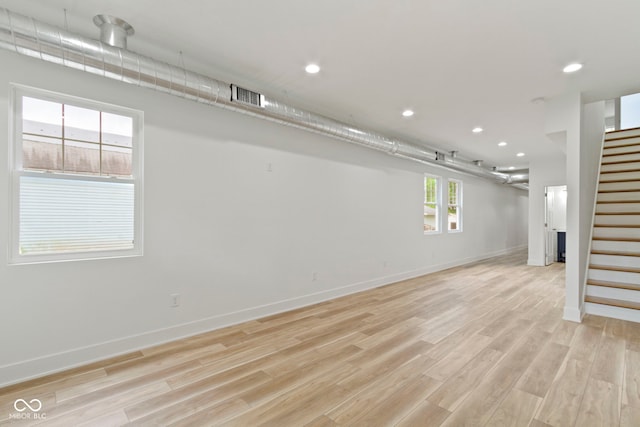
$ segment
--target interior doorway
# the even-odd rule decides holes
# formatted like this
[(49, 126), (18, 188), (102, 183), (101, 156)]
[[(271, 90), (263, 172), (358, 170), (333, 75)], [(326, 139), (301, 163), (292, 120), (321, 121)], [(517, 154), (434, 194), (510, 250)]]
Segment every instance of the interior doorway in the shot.
[(567, 188), (565, 184), (561, 186), (545, 186), (545, 265), (549, 265), (555, 262), (564, 262), (565, 258), (566, 238), (566, 217), (567, 195)]

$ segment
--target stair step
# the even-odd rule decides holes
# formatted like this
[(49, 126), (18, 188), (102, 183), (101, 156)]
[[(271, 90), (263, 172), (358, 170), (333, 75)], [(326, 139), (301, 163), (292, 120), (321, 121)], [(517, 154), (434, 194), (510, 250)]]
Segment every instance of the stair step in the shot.
[(631, 171), (613, 171), (611, 172), (605, 172), (600, 174), (599, 182), (631, 182), (635, 181), (639, 182), (639, 189), (640, 187), (640, 173)]
[(600, 200), (600, 197), (597, 202), (597, 204), (603, 204), (622, 203), (639, 203), (640, 205), (640, 199), (633, 199), (625, 200), (621, 199), (615, 200), (617, 199), (605, 200)]
[(590, 279), (586, 281), (587, 285), (603, 287), (620, 289), (624, 289), (640, 291), (640, 285), (631, 284), (599, 280)]
[(612, 183), (600, 182), (598, 186), (598, 193), (620, 193), (631, 192), (635, 193), (640, 191), (640, 183), (636, 182)]
[(633, 142), (635, 143), (621, 145), (617, 146), (603, 146), (603, 156), (607, 156), (615, 153), (620, 154), (626, 153), (638, 150), (640, 150), (640, 142)]
[(623, 251), (607, 250), (596, 250), (591, 250), (591, 254), (598, 255), (622, 256), (636, 257), (640, 257), (640, 252), (627, 252)]
[(600, 164), (605, 165), (609, 165), (624, 164), (635, 163), (639, 161), (640, 159), (640, 155), (634, 155), (632, 156), (628, 156), (631, 158), (615, 159), (608, 159), (606, 162), (604, 161)]
[(640, 303), (614, 299), (610, 298), (599, 297), (591, 296), (587, 295), (585, 298), (585, 302), (624, 308), (638, 310), (640, 310)]
[(632, 269), (640, 266), (640, 260), (636, 257), (632, 256), (628, 256), (624, 254), (600, 254), (592, 252), (590, 258), (590, 264), (595, 265), (602, 266), (606, 266), (611, 268), (624, 269)]
[(619, 237), (604, 237), (594, 236), (592, 240), (619, 242), (640, 242), (640, 238)]
[(628, 129), (623, 129), (609, 132), (605, 133), (605, 141), (612, 141), (637, 137), (640, 135), (640, 128), (630, 128)]
[(588, 302), (585, 302), (584, 306), (586, 315), (587, 314), (607, 317), (611, 318), (640, 323), (640, 311), (621, 307), (606, 305)]
[(589, 268), (595, 270), (602, 270), (615, 271), (631, 273), (640, 273), (640, 268), (628, 267), (613, 266), (607, 265), (599, 265), (591, 264), (590, 263)]
[(613, 224), (597, 223), (593, 225), (595, 226), (593, 227), (602, 228), (626, 228), (624, 229), (640, 228), (640, 224)]
[(637, 162), (633, 162), (618, 164), (609, 164), (601, 165), (600, 170), (601, 173), (611, 173), (618, 172), (631, 171), (640, 169), (640, 161), (635, 161)]
[(626, 173), (635, 173), (640, 172), (640, 168), (635, 168), (635, 167), (632, 169), (623, 169), (605, 170), (601, 170), (601, 175), (604, 174)]
[(604, 177), (608, 179), (600, 179), (599, 183), (629, 183), (634, 182), (639, 184), (638, 188), (640, 188), (640, 182), (640, 178), (636, 177)]
[(603, 203), (597, 202), (596, 207), (596, 214), (602, 215), (611, 214), (616, 214), (619, 212), (624, 212), (628, 214), (633, 214), (640, 213), (640, 202), (634, 202), (612, 203), (614, 202), (607, 203)]
[[(597, 215), (624, 215), (635, 216), (640, 215), (640, 212), (631, 211), (629, 212), (613, 211), (611, 212), (598, 212)], [(599, 205), (602, 202), (598, 202)]]
[(635, 242), (631, 241), (617, 241), (597, 240), (593, 240), (591, 244), (592, 250), (599, 251), (610, 251), (617, 252), (636, 253), (640, 253), (640, 240)]
[[(633, 154), (640, 154), (640, 150), (634, 150), (636, 149), (622, 152), (603, 152), (602, 158), (607, 157), (622, 155)], [(630, 147), (640, 147), (640, 143), (632, 146)]]
[(619, 227), (613, 226), (615, 227), (594, 227), (592, 234), (594, 238), (607, 238), (614, 239), (627, 238), (640, 239), (640, 228), (633, 227), (629, 228), (625, 228)]

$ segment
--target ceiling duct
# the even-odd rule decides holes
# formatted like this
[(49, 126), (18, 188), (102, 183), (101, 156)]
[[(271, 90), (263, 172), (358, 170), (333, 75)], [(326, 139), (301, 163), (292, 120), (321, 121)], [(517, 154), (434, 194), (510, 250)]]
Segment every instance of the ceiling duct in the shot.
[(0, 7), (0, 48), (122, 82), (155, 90), (198, 102), (240, 112), (257, 117), (357, 144), (393, 155), (423, 163), (489, 179), (506, 184), (511, 180), (508, 174), (490, 170), (461, 159), (448, 160), (441, 151), (436, 153), (437, 149), (391, 139), (380, 134), (353, 127), (342, 122), (291, 106), (257, 93), (261, 106), (251, 102), (238, 102), (238, 93), (234, 99), (232, 85), (164, 62), (126, 50), (126, 37), (133, 33), (133, 28), (123, 20), (99, 14), (93, 21), (101, 27), (102, 42), (81, 36)]

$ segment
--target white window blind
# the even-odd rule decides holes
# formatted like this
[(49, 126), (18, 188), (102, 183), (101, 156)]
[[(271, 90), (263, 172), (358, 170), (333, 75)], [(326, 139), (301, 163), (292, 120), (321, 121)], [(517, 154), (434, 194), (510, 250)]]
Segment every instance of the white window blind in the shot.
[(106, 182), (58, 178), (50, 176), (20, 176), (20, 255), (86, 251), (132, 249), (134, 244), (134, 183)]

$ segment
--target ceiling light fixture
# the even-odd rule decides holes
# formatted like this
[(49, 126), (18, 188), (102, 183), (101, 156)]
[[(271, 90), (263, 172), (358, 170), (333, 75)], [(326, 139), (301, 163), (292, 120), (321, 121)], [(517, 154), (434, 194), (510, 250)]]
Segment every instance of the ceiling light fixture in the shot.
[(583, 67), (583, 65), (579, 63), (573, 63), (564, 67), (563, 72), (566, 73), (571, 73), (575, 72), (579, 70)]
[(315, 74), (319, 72), (320, 71), (320, 67), (316, 64), (310, 64), (305, 67), (305, 71), (310, 74)]
[(525, 156), (525, 153), (521, 152), (520, 152), (516, 154), (518, 156), (516, 157), (521, 157)]
[(404, 111), (403, 110), (402, 115), (405, 117), (410, 117), (414, 115), (414, 112), (412, 110), (408, 110), (408, 109)]
[(507, 169), (509, 170), (513, 170), (516, 168), (513, 166), (511, 166)]
[(500, 143), (499, 141), (498, 146), (503, 147), (507, 145), (507, 142), (503, 141), (501, 142)]
[(480, 127), (476, 127), (472, 129), (472, 132), (475, 133), (481, 133), (483, 130), (484, 129)]

